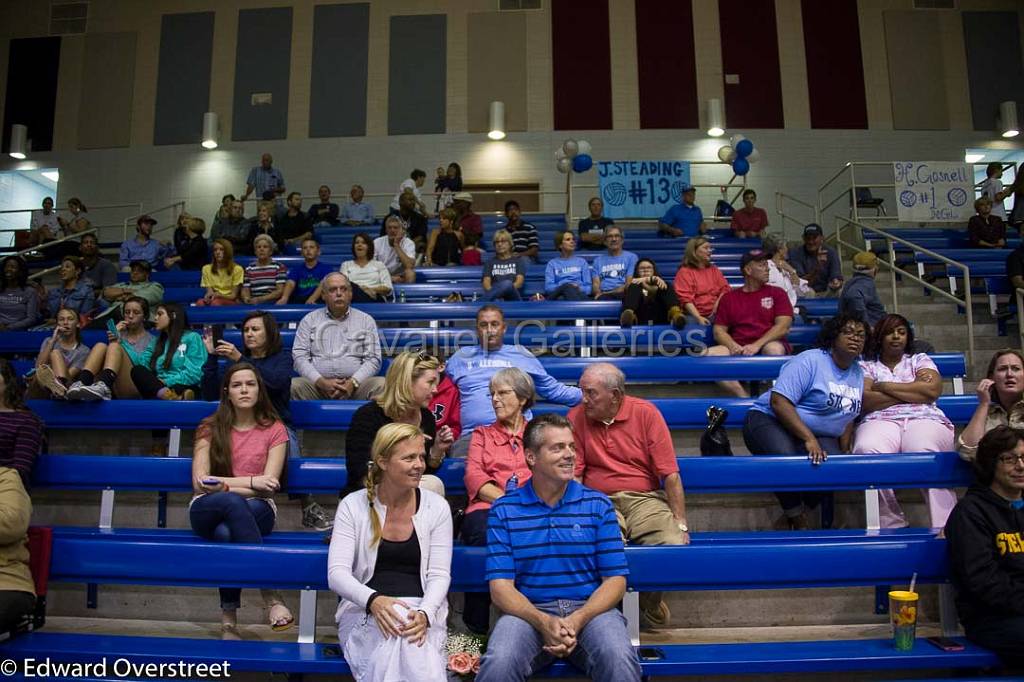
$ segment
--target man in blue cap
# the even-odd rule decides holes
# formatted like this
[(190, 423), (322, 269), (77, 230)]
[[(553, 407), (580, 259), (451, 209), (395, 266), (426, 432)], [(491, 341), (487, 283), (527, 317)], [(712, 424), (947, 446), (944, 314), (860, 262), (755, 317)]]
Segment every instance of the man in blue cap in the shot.
[(705, 233), (707, 229), (701, 209), (695, 205), (695, 198), (696, 188), (689, 184), (685, 184), (682, 189), (681, 196), (681, 203), (672, 206), (659, 221), (658, 228), (659, 232), (672, 237), (684, 237), (689, 238)]

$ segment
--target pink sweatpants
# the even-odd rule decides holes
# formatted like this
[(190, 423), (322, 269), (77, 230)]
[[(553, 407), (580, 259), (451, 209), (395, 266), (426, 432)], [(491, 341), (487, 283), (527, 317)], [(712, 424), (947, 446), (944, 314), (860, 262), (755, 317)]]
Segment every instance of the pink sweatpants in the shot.
[[(952, 428), (936, 420), (919, 419), (897, 421), (877, 420), (864, 422), (856, 429), (853, 452), (859, 454), (898, 454), (902, 452), (934, 452), (953, 450), (954, 432)], [(956, 491), (943, 489), (927, 489), (922, 492), (928, 508), (932, 528), (944, 528), (948, 517), (957, 502)], [(893, 489), (878, 490), (881, 528), (902, 528), (908, 525)]]

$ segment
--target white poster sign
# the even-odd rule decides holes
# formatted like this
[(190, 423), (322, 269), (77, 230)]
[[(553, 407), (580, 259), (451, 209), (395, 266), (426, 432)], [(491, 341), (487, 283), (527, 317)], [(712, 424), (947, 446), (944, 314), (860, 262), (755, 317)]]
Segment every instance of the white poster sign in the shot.
[(899, 222), (951, 222), (965, 224), (974, 213), (973, 202), (973, 184), (971, 168), (966, 163), (948, 162), (897, 162), (893, 164), (895, 191)]

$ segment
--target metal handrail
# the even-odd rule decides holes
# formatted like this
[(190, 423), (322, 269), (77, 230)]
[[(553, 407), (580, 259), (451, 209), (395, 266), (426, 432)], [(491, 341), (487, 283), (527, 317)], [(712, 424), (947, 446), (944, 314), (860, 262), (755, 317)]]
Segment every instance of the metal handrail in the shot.
[(139, 213), (124, 218), (123, 223), (123, 241), (128, 240), (128, 226), (131, 221), (137, 221), (142, 215), (152, 215), (170, 209), (180, 208), (180, 210), (172, 212), (172, 219), (169, 224), (155, 231), (154, 234), (163, 232), (176, 226), (177, 219), (181, 212), (184, 212), (185, 203), (184, 199), (179, 201), (160, 207), (144, 213), (142, 211), (142, 203), (139, 204)]
[[(889, 269), (894, 312), (899, 314), (899, 306), (897, 280), (897, 270), (901, 276), (908, 277), (928, 289), (958, 306), (963, 306), (966, 312), (968, 336), (968, 364), (972, 363), (975, 355), (974, 326), (970, 284), (970, 267), (965, 263), (958, 262), (929, 249), (922, 247), (882, 229), (867, 226), (837, 214), (833, 217), (842, 222), (836, 228), (836, 243), (855, 249), (860, 249), (859, 245), (842, 240), (842, 230), (845, 225), (871, 230), (885, 239), (889, 260), (878, 258), (878, 263)], [(918, 252), (961, 269), (964, 286), (965, 296), (963, 300), (925, 280), (914, 273), (898, 268), (896, 262), (894, 242), (910, 248), (914, 253)], [(1018, 289), (1018, 301), (1022, 300)], [(1024, 337), (1024, 325), (1020, 330)]]
[(785, 199), (809, 209), (813, 212), (813, 222), (818, 222), (818, 217), (816, 207), (809, 203), (785, 193), (776, 191), (776, 213), (782, 218), (781, 233), (783, 240), (786, 241), (786, 230), (787, 220), (798, 225), (802, 229), (807, 223), (796, 219), (786, 212), (782, 201)]
[[(97, 234), (99, 227), (92, 227), (90, 229), (47, 242), (43, 244), (25, 249), (18, 252), (12, 255), (19, 256), (23, 256), (30, 253), (44, 250), (54, 245), (78, 239), (87, 234)], [(29, 275), (29, 279), (39, 279), (50, 272), (60, 268), (59, 264), (57, 265)]]
[[(97, 205), (92, 205), (92, 210), (95, 211), (107, 209), (137, 207), (141, 210), (142, 202), (134, 202), (132, 203)], [(38, 210), (41, 210), (41, 206), (35, 206), (37, 207), (22, 209), (4, 209), (0, 210), (0, 214), (30, 212)], [(53, 212), (57, 212), (56, 206)]]

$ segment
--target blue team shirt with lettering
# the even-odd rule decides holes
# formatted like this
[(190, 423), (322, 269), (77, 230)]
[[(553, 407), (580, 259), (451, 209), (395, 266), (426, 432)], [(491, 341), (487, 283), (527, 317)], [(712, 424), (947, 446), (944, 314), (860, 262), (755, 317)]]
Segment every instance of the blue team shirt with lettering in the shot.
[(861, 408), (864, 379), (863, 369), (856, 360), (846, 371), (838, 367), (833, 361), (828, 351), (821, 349), (809, 349), (795, 356), (784, 365), (774, 387), (760, 396), (750, 408), (775, 417), (770, 404), (771, 392), (778, 393), (795, 405), (799, 416), (804, 423), (815, 435), (837, 437), (841, 435), (848, 424), (858, 416)]
[(604, 292), (613, 290), (624, 285), (626, 278), (633, 275), (638, 259), (637, 255), (628, 251), (622, 251), (618, 256), (612, 256), (604, 253), (595, 257), (592, 264), (593, 273), (600, 281), (600, 291)]

